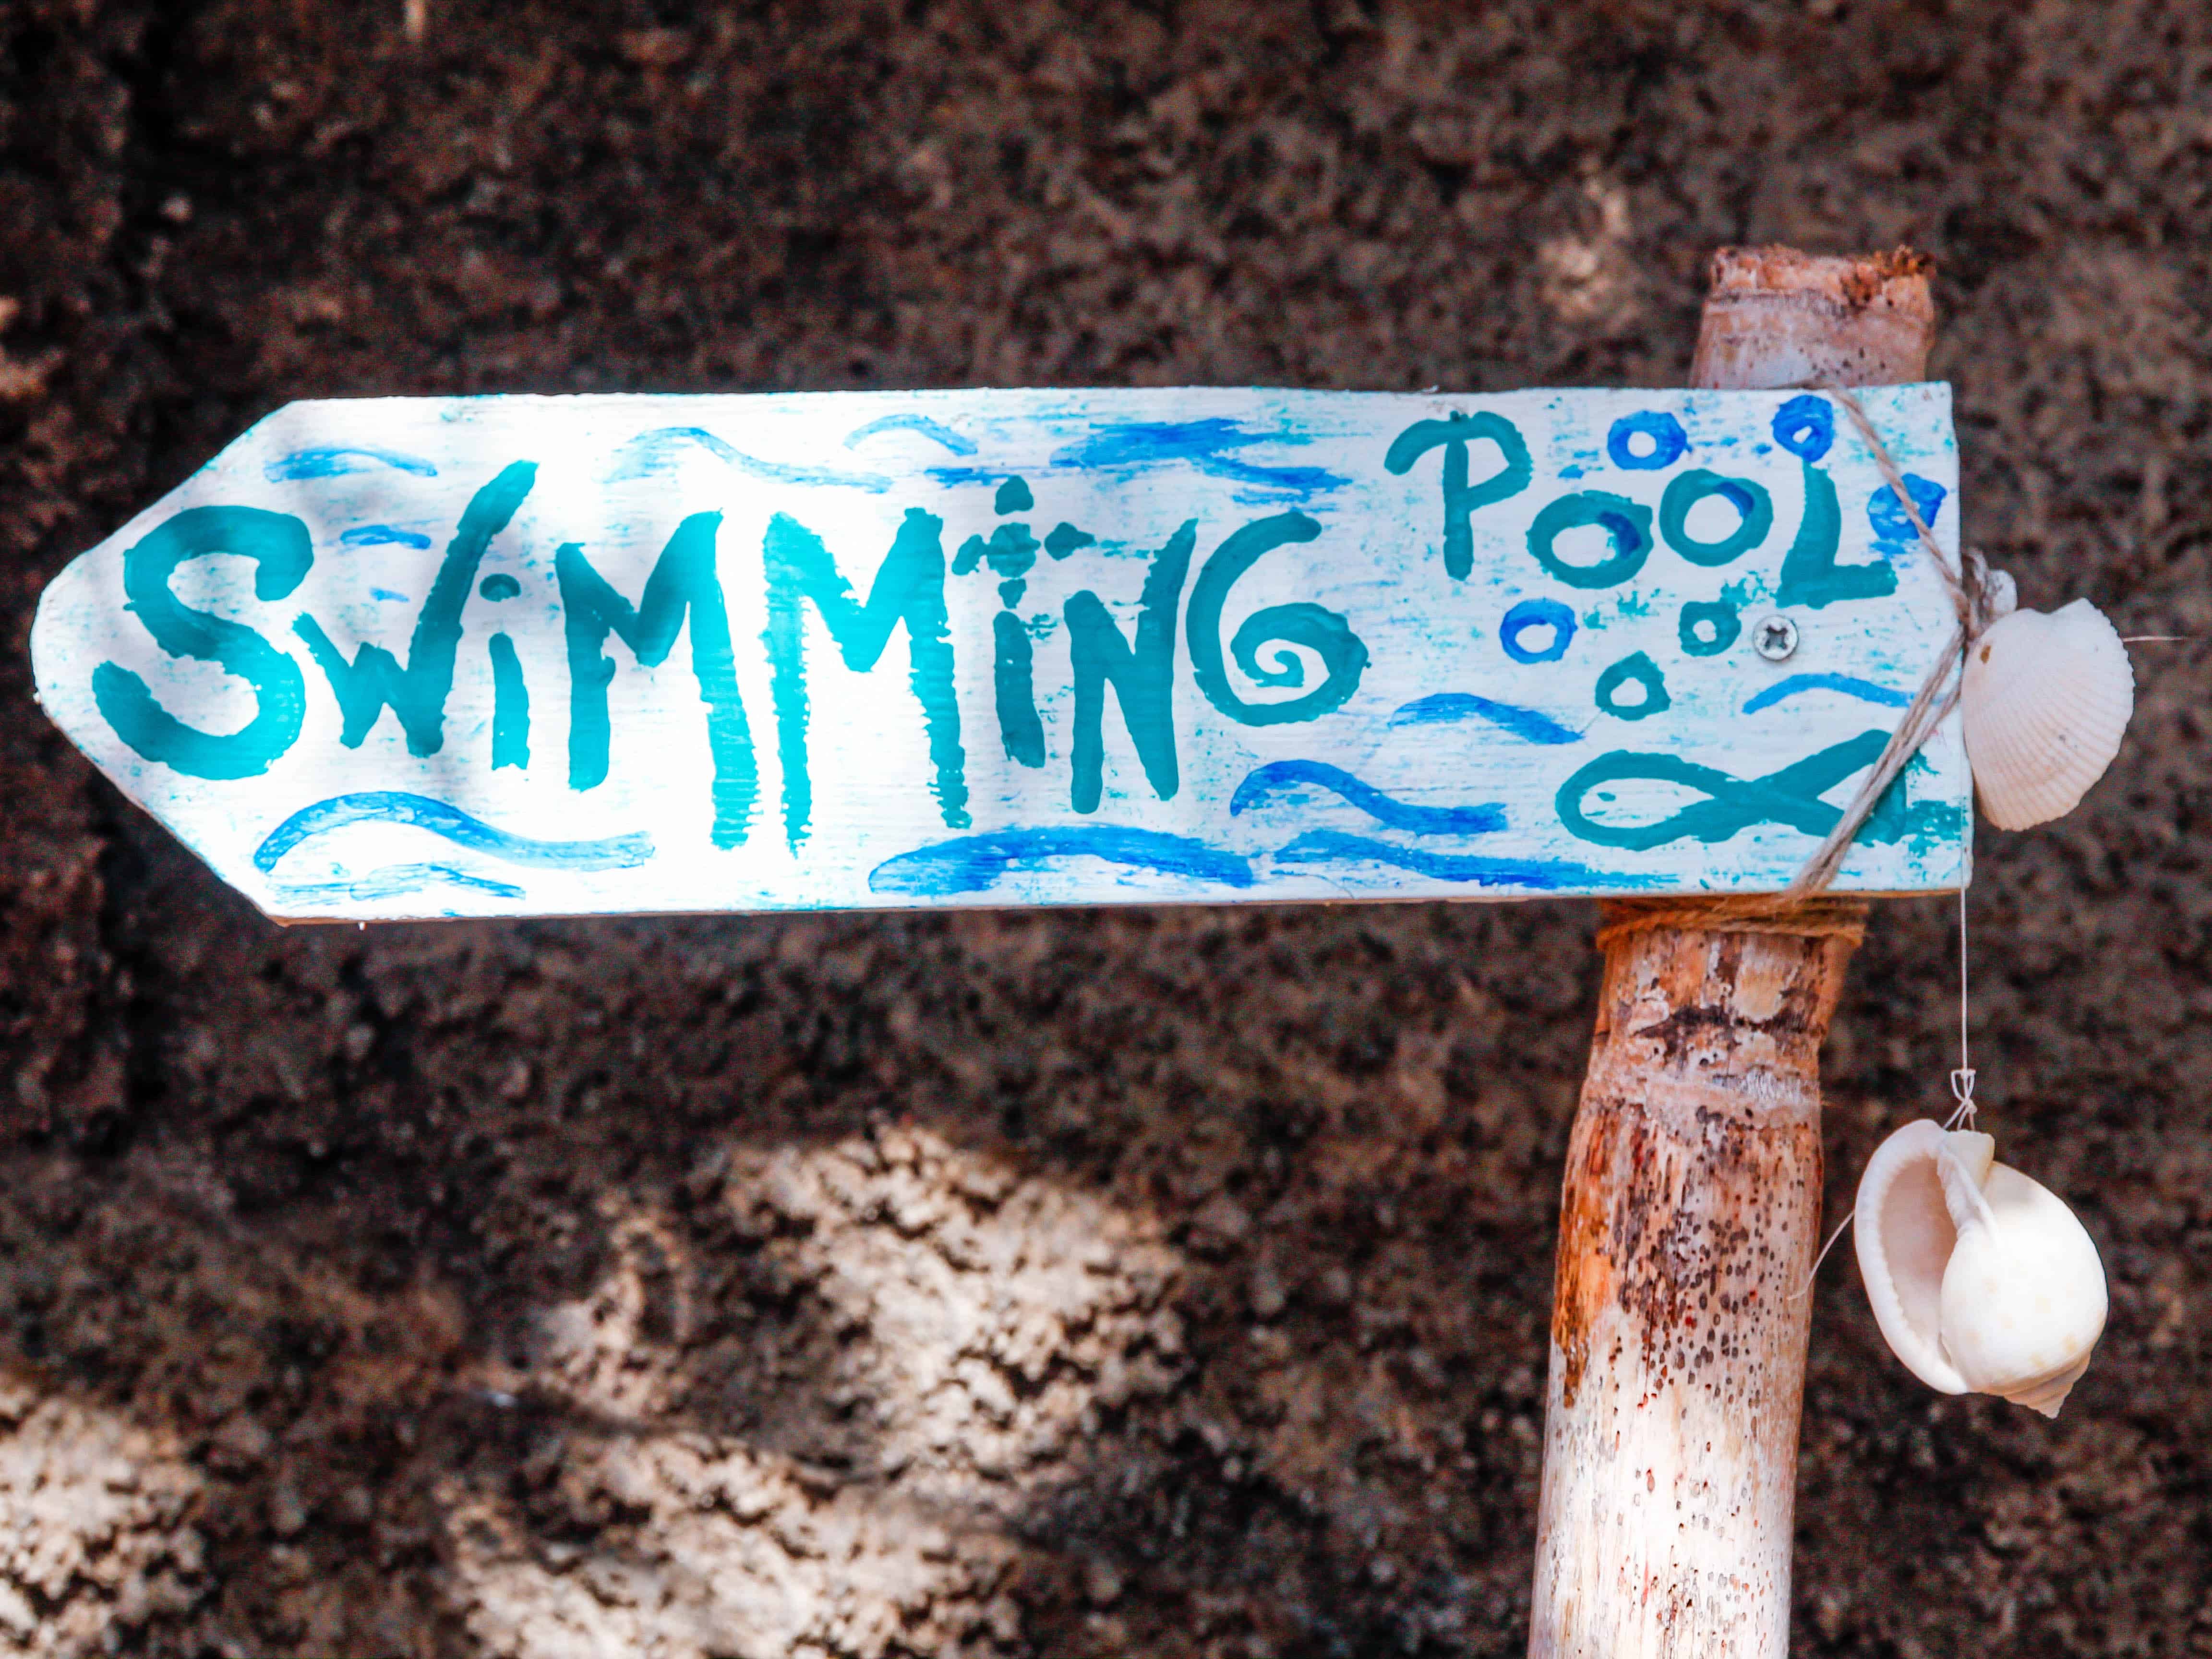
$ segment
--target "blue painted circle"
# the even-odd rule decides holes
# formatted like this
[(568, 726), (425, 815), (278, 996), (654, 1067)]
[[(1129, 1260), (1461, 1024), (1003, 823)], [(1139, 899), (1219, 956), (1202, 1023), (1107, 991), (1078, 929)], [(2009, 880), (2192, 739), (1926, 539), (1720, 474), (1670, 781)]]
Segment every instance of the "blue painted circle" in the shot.
[[(1510, 660), (1528, 665), (1557, 660), (1564, 656), (1577, 629), (1574, 616), (1566, 605), (1552, 599), (1534, 599), (1520, 602), (1509, 610), (1499, 626), (1499, 642)], [(1540, 651), (1528, 651), (1520, 643), (1521, 634), (1539, 625), (1553, 629), (1551, 642)]]
[(1834, 412), (1827, 398), (1814, 394), (1802, 394), (1787, 400), (1776, 413), (1771, 428), (1775, 441), (1785, 450), (1808, 464), (1820, 461), (1832, 447), (1834, 435)]
[[(1650, 410), (1623, 416), (1612, 424), (1607, 441), (1607, 455), (1614, 465), (1628, 470), (1662, 471), (1680, 459), (1688, 447), (1688, 438), (1676, 416), (1665, 411)], [(1653, 446), (1649, 453), (1638, 453), (1630, 448), (1629, 439), (1640, 434), (1650, 437)]]
[[(1913, 540), (1918, 532), (1892, 489), (1886, 483), (1876, 489), (1868, 502), (1868, 518), (1877, 540), (1896, 542)], [(1902, 478), (1922, 522), (1933, 529), (1947, 494), (1942, 486), (1909, 472)]]

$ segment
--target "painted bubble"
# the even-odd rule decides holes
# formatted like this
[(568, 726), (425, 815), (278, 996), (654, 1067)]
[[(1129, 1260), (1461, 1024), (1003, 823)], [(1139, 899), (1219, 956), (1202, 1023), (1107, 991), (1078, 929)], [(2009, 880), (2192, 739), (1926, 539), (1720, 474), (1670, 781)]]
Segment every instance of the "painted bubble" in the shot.
[(1739, 608), (1726, 600), (1686, 602), (1681, 611), (1678, 628), (1679, 641), (1686, 653), (1693, 657), (1711, 657), (1725, 652), (1741, 635), (1742, 626)]
[[(1601, 711), (1627, 720), (1640, 720), (1661, 713), (1672, 705), (1662, 672), (1646, 653), (1639, 651), (1608, 666), (1600, 677), (1595, 688), (1595, 702)], [(1622, 702), (1621, 692), (1632, 684), (1640, 689), (1634, 701)]]
[[(1565, 653), (1577, 626), (1571, 608), (1552, 599), (1534, 599), (1518, 602), (1508, 611), (1499, 627), (1499, 643), (1510, 659), (1525, 665), (1559, 660)], [(1552, 630), (1548, 641), (1533, 648), (1523, 643), (1523, 635), (1540, 628)]]
[(1661, 471), (1674, 464), (1688, 450), (1688, 439), (1678, 418), (1665, 411), (1644, 410), (1615, 420), (1607, 437), (1607, 457), (1617, 467), (1634, 471)]
[[(1878, 540), (1886, 542), (1910, 542), (1917, 539), (1917, 532), (1894, 491), (1886, 485), (1870, 495), (1867, 508), (1869, 521)], [(1909, 472), (1902, 478), (1920, 520), (1932, 530), (1947, 494), (1942, 486)]]
[(1820, 461), (1832, 446), (1834, 433), (1834, 413), (1826, 398), (1813, 394), (1802, 394), (1787, 400), (1776, 413), (1771, 426), (1772, 437), (1780, 447), (1808, 464)]

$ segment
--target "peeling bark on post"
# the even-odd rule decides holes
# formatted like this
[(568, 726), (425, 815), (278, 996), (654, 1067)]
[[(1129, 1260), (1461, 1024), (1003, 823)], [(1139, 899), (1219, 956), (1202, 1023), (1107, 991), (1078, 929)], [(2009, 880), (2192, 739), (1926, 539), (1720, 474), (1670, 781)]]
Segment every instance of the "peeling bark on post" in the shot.
[[(1822, 900), (1759, 932), (1668, 923), (1611, 937), (1592, 1056), (1571, 1140), (1563, 1190), (1530, 1648), (1534, 1659), (1779, 1658), (1787, 1653), (1796, 1455), (1811, 1301), (1802, 1293), (1817, 1248), (1822, 1175), (1817, 1054), (1838, 998), (1861, 907)], [(1717, 254), (1693, 368), (1693, 384), (1722, 387), (1893, 383), (1922, 378), (1933, 323), (1924, 262), (1910, 254), (1827, 260), (1770, 247)]]
[(1801, 1292), (1814, 1255), (1821, 1188), (1817, 1058), (1853, 944), (1852, 939), (1658, 927), (1620, 937), (1609, 948), (1594, 1052), (1568, 1153), (1555, 1298), (1532, 1653), (1546, 1656), (1777, 1655), (1785, 1653), (1795, 1458), (1809, 1307)]

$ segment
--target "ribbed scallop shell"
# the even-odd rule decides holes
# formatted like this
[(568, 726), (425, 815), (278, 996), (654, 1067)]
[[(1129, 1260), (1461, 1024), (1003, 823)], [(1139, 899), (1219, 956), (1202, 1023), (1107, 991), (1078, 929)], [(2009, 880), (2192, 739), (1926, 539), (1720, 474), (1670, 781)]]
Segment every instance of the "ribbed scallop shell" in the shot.
[(1992, 1393), (2053, 1417), (2087, 1366), (2109, 1308), (2106, 1280), (2094, 1243), (2068, 1206), (2044, 1187), (1995, 1160), (1992, 1138), (1920, 1120), (1898, 1129), (1877, 1151), (1861, 1182), (1853, 1223), (1862, 1276), (1883, 1337), (1908, 1370), (1941, 1393)]
[(2118, 750), (2134, 706), (2134, 679), (2127, 652), (2112, 623), (2087, 601), (2078, 599), (2051, 614), (2018, 609), (1989, 627), (1969, 652), (1962, 690), (1965, 741), (1982, 811), (1996, 828), (2018, 830), (2055, 819), (2072, 810), (2106, 769)]

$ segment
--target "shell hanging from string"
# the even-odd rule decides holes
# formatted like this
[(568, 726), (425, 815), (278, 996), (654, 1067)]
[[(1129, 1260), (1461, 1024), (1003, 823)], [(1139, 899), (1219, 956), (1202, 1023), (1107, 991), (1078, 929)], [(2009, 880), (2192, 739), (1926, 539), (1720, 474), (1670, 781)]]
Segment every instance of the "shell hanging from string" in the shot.
[(2071, 1388), (2085, 1371), (2109, 1310), (2106, 1282), (2096, 1247), (2072, 1211), (2047, 1188), (1995, 1158), (1993, 1137), (1920, 1119), (1897, 1130), (1879, 1147), (1860, 1182), (1854, 1218), (1855, 1242), (1863, 1279), (1883, 1336), (1897, 1357), (1922, 1381), (1945, 1394), (1994, 1394), (2055, 1418)]
[[(2054, 1418), (2087, 1367), (2108, 1314), (2108, 1288), (2095, 1244), (2070, 1208), (2042, 1185), (1995, 1159), (1995, 1139), (1972, 1127), (1974, 1072), (1968, 1056), (1965, 890), (1960, 890), (1960, 1066), (1951, 1079), (1963, 1130), (1924, 1119), (1901, 1127), (1879, 1147), (1861, 1179), (1852, 1222), (1863, 1279), (1885, 1341), (1915, 1376), (1942, 1393), (1992, 1393)], [(1952, 645), (1965, 659), (1955, 688), (1978, 800), (1997, 828), (2024, 829), (2062, 817), (2080, 802), (2115, 758), (2134, 707), (2134, 679), (2124, 642), (2100, 611), (2080, 599), (2050, 615), (2017, 609), (2014, 584), (1966, 549), (1955, 567), (1944, 555), (1872, 425), (1847, 392), (1837, 393), (1954, 600), (1960, 624)], [(1951, 705), (1932, 695), (1940, 680), (1932, 674), (1889, 747), (1915, 750)], [(1904, 757), (1887, 752), (1869, 787), (1884, 787)]]
[[(1961, 623), (1953, 645), (1965, 655), (1957, 691), (1969, 764), (1983, 812), (1998, 828), (2019, 830), (2051, 821), (2071, 811), (2101, 777), (2117, 755), (2134, 708), (2134, 676), (2124, 643), (2108, 619), (2083, 599), (2050, 614), (2016, 609), (2016, 589), (2008, 574), (1990, 570), (1970, 548), (1955, 563), (1943, 551), (1878, 433), (1849, 391), (1827, 388), (1870, 447), (1885, 483), (1952, 597)], [(1932, 700), (1933, 676), (1890, 746), (1917, 749), (1951, 704)], [(1878, 793), (1905, 758), (1886, 752), (1869, 786)]]
[(1999, 829), (2019, 830), (2049, 822), (2069, 813), (2103, 775), (2117, 754), (2134, 706), (2134, 677), (2125, 646), (2111, 622), (2085, 599), (2077, 599), (2051, 614), (2017, 609), (1991, 623), (1969, 647), (1961, 692), (1965, 741), (1981, 811)]

